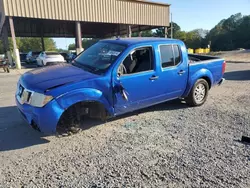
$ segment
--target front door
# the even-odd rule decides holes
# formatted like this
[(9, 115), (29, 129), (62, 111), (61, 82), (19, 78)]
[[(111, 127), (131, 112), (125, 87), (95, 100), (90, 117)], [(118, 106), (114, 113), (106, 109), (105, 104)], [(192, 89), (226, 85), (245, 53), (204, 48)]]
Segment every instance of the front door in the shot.
[(114, 106), (116, 115), (122, 114), (128, 112), (148, 106), (159, 94), (159, 92), (157, 89), (157, 85), (158, 77), (155, 66), (155, 56), (152, 47), (141, 47), (131, 51), (118, 68), (115, 73), (118, 76), (115, 76), (113, 81), (114, 91)]

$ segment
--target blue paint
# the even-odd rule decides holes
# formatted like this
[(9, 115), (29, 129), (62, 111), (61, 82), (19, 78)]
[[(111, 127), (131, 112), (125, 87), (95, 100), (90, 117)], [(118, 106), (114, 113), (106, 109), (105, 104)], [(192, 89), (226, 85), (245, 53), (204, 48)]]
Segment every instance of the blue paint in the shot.
[[(18, 109), (20, 110), (29, 124), (34, 120), (43, 133), (52, 133), (56, 131), (56, 127), (61, 116), (66, 109), (79, 102), (88, 101), (95, 101), (101, 103), (106, 109), (111, 117), (112, 117), (160, 103), (181, 97), (187, 96), (197, 79), (204, 77), (210, 80), (213, 86), (219, 83), (223, 76), (222, 71), (222, 65), (225, 60), (219, 59), (215, 59), (198, 63), (189, 64), (187, 51), (184, 43), (178, 40), (147, 38), (140, 38), (136, 39), (103, 40), (102, 43), (123, 45), (124, 49), (121, 53), (111, 52), (118, 55), (115, 60), (104, 72), (96, 73), (68, 64), (56, 65), (51, 67), (41, 68), (28, 72), (21, 77), (18, 84), (20, 84), (29, 90), (34, 91), (48, 95), (53, 96), (54, 99), (42, 108), (33, 107), (28, 104), (20, 104), (16, 101)], [(119, 66), (132, 50), (136, 48), (144, 47), (146, 46), (152, 47), (153, 53), (154, 68), (150, 71), (144, 72), (118, 77), (117, 70)], [(179, 45), (182, 53), (182, 60), (177, 66), (166, 68), (161, 68), (161, 59), (159, 51), (159, 45), (171, 45), (174, 44)], [(123, 86), (128, 94), (128, 101), (124, 100), (119, 90), (120, 84)], [(149, 80), (153, 75), (159, 79), (153, 80)], [(177, 73), (181, 71), (185, 72), (181, 75)]]

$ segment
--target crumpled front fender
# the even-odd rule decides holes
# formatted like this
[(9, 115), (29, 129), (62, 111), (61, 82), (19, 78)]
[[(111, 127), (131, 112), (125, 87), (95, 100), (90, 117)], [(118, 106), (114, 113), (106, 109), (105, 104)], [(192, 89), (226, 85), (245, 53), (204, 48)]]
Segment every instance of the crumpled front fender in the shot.
[(85, 88), (83, 89), (79, 89), (71, 91), (67, 93), (56, 98), (56, 99), (58, 103), (62, 108), (66, 110), (67, 109), (71, 106), (77, 103), (87, 101), (93, 101), (98, 102), (104, 105), (105, 109), (108, 111), (110, 115), (112, 115), (114, 114), (114, 110), (112, 106), (106, 98), (101, 91), (95, 89), (89, 88)]

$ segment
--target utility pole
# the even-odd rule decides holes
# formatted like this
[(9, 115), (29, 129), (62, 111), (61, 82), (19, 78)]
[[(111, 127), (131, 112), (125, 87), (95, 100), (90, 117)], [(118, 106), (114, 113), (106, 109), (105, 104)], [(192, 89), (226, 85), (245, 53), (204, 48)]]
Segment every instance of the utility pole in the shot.
[(172, 18), (172, 12), (171, 14), (171, 39), (173, 39), (173, 18), (172, 20), (173, 16)]

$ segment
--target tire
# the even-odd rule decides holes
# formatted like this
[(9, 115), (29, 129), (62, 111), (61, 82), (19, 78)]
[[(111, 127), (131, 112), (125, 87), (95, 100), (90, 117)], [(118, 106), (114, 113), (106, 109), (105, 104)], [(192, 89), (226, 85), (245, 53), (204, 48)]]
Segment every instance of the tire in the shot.
[(187, 104), (194, 107), (197, 106), (202, 106), (206, 101), (208, 96), (209, 90), (209, 86), (207, 81), (203, 79), (199, 79), (195, 84), (189, 94), (187, 98), (186, 99)]
[(72, 106), (74, 107), (71, 107), (67, 110), (65, 112), (62, 116), (57, 127), (57, 134), (60, 135), (70, 135), (78, 133), (80, 130), (80, 128), (81, 120), (79, 116), (77, 116), (77, 110), (76, 106)]

